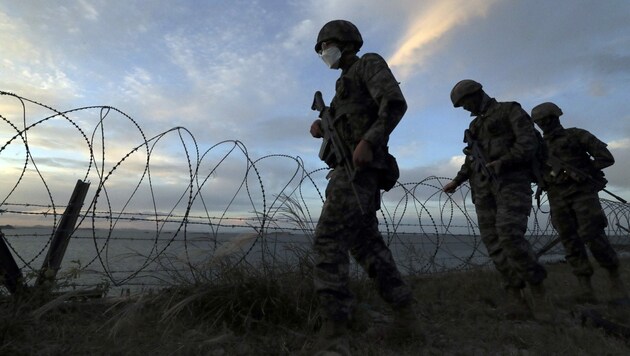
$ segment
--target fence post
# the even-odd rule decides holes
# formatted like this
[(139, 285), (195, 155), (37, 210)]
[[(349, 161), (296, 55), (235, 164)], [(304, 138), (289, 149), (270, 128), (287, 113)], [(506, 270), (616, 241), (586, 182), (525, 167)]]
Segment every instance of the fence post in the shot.
[(36, 286), (40, 286), (44, 285), (49, 286), (54, 280), (59, 269), (67, 248), (69, 241), (74, 229), (90, 184), (82, 181), (78, 180), (76, 184), (70, 200), (58, 225), (54, 235), (50, 246), (35, 284)]
[(0, 278), (2, 278), (2, 282), (11, 293), (14, 295), (23, 283), (23, 276), (5, 241), (5, 234), (0, 230)]

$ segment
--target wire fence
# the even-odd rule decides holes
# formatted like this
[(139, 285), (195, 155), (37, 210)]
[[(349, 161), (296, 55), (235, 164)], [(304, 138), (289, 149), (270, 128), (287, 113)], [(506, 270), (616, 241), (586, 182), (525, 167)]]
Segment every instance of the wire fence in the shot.
[[(72, 277), (72, 286), (91, 286), (102, 283), (118, 288), (151, 288), (167, 285), (175, 280), (194, 280), (228, 260), (232, 264), (296, 266), (308, 253), (323, 200), (327, 168), (307, 168), (300, 157), (283, 154), (252, 157), (243, 142), (228, 139), (203, 150), (190, 131), (183, 127), (176, 127), (151, 137), (147, 136), (137, 121), (118, 109), (108, 106), (91, 106), (62, 111), (12, 93), (0, 92), (0, 111), (0, 136), (0, 158), (3, 184), (0, 190), (0, 226), (13, 256), (25, 275), (37, 274), (50, 245), (76, 180), (90, 182), (90, 188), (71, 239), (63, 264), (64, 275)], [(450, 178), (430, 176), (416, 182), (400, 182), (389, 192), (383, 193), (380, 213), (380, 228), (404, 274), (425, 274), (489, 265), (490, 261), (480, 239), (468, 186), (464, 185), (450, 196), (441, 191)], [(612, 243), (620, 249), (628, 247), (629, 205), (601, 199), (609, 221), (607, 232)], [(541, 209), (533, 205), (527, 237), (538, 252), (557, 237), (549, 219), (548, 208), (543, 195)], [(564, 251), (557, 245), (545, 252), (542, 258), (561, 259)]]

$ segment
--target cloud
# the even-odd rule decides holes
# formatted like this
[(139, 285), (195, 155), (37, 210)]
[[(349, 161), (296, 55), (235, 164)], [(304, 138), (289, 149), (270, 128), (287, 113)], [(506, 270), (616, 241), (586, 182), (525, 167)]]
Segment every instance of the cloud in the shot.
[(615, 164), (612, 166), (605, 169), (604, 172), (609, 181), (609, 185), (617, 187), (626, 190), (626, 194), (630, 194), (630, 173), (627, 168), (627, 164), (630, 160), (630, 138), (624, 138), (619, 140), (615, 140), (608, 143), (608, 147), (615, 158)]
[(416, 182), (427, 177), (432, 176), (450, 178), (454, 178), (464, 162), (465, 156), (463, 155), (456, 156), (453, 156), (446, 160), (441, 160), (433, 164), (425, 166), (419, 166), (411, 168), (401, 168), (401, 175), (399, 181), (402, 182)]
[[(365, 44), (362, 52), (377, 52), (389, 59), (394, 73), (401, 80), (410, 109), (390, 140), (392, 151), (399, 156), (404, 180), (416, 181), (430, 175), (454, 176), (461, 162), (461, 135), (469, 119), (465, 112), (453, 109), (448, 96), (453, 84), (465, 77), (478, 78), (498, 100), (518, 100), (526, 110), (544, 100), (560, 103), (573, 126), (591, 128), (597, 121), (598, 136), (609, 141), (618, 162), (607, 174), (613, 184), (625, 184), (626, 141), (630, 134), (625, 97), (629, 71), (628, 5), (621, 2), (553, 1), (502, 2), (498, 1), (332, 0), (251, 2), (245, 1), (200, 4), (184, 1), (127, 2), (113, 5), (106, 1), (75, 0), (56, 5), (34, 0), (0, 5), (0, 41), (3, 45), (3, 57), (0, 61), (0, 87), (58, 108), (68, 109), (84, 105), (112, 105), (131, 115), (150, 138), (176, 126), (183, 126), (195, 135), (200, 152), (222, 140), (237, 139), (245, 142), (252, 158), (275, 153), (304, 156), (308, 168), (324, 166), (317, 158), (318, 142), (308, 135), (308, 126), (315, 117), (310, 109), (313, 90), (320, 89), (329, 101), (339, 72), (326, 70), (312, 49), (319, 28), (330, 19), (345, 18), (354, 22), (363, 33)], [(165, 190), (180, 179), (168, 173), (187, 174), (176, 131), (159, 141), (152, 159), (155, 177), (168, 183), (159, 186)], [(133, 124), (110, 117), (105, 121), (107, 165), (117, 161), (143, 140)], [(37, 141), (42, 150), (58, 153), (66, 143), (67, 150), (84, 148), (81, 137), (64, 140), (62, 129), (52, 131), (50, 139)], [(130, 185), (121, 172), (135, 175), (144, 168), (143, 156), (134, 153), (120, 169), (120, 186)], [(2, 100), (0, 114), (20, 123), (22, 106), (17, 100)], [(264, 184), (275, 189), (287, 172), (280, 164), (269, 165), (264, 174), (277, 182)], [(100, 117), (93, 111), (76, 118), (90, 135)], [(219, 174), (223, 183), (240, 178), (240, 171), (224, 169)], [(40, 119), (40, 114), (29, 109), (28, 120)]]
[(156, 90), (152, 83), (152, 78), (150, 73), (143, 68), (135, 67), (131, 72), (124, 76), (121, 88), (120, 88), (122, 93), (131, 97), (136, 100), (144, 99)]
[(81, 9), (80, 11), (83, 13), (84, 18), (89, 20), (92, 21), (97, 21), (99, 18), (99, 13), (97, 9), (93, 6), (84, 0), (79, 0), (79, 5)]
[(0, 11), (0, 42), (2, 46), (3, 58), (0, 64), (0, 86), (13, 92), (22, 92), (26, 91), (47, 97), (54, 96), (49, 91), (56, 90), (61, 90), (68, 96), (79, 96), (77, 85), (58, 64), (59, 58), (54, 52), (50, 51), (44, 46), (38, 45), (22, 34), (28, 33), (29, 25), (19, 19), (13, 18)]
[(428, 7), (423, 9), (412, 22), (394, 54), (387, 60), (392, 67), (400, 67), (401, 78), (406, 78), (413, 69), (422, 65), (435, 48), (433, 45), (447, 33), (454, 28), (465, 25), (474, 18), (487, 15), (488, 9), (498, 1), (479, 0), (473, 1), (449, 0), (445, 1), (433, 2)]
[(285, 39), (286, 34), (284, 33), (277, 35), (282, 42), (283, 48), (287, 51), (295, 52), (300, 51), (308, 45), (314, 42), (313, 37), (319, 31), (318, 24), (315, 24), (313, 20), (309, 19), (306, 19), (299, 22), (288, 31), (288, 35)]
[(630, 149), (630, 138), (622, 138), (624, 139), (616, 140), (612, 141), (608, 143), (608, 148), (612, 150)]
[[(284, 97), (290, 97), (295, 91), (298, 82), (285, 67), (286, 55), (283, 51), (278, 51), (273, 42), (259, 45), (234, 46), (232, 34), (229, 41), (217, 41), (215, 37), (200, 34), (196, 36), (187, 36), (183, 33), (171, 33), (165, 37), (172, 62), (186, 76), (180, 79), (190, 84), (185, 93), (178, 94), (178, 104), (166, 101), (169, 106), (173, 104), (178, 110), (182, 110), (187, 121), (187, 126), (216, 138), (218, 132), (224, 133), (222, 139), (251, 137), (254, 133), (251, 128), (268, 119), (274, 112), (284, 109), (276, 104)], [(170, 112), (171, 116), (177, 115), (173, 111), (156, 102), (156, 106), (162, 108), (163, 112)]]

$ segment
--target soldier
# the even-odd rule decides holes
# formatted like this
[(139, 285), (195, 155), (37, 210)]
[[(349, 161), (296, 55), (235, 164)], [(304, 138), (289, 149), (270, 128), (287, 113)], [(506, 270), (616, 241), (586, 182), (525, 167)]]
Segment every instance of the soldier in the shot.
[(469, 145), (463, 150), (467, 158), (454, 179), (443, 187), (443, 192), (450, 193), (467, 180), (470, 182), (472, 197), (476, 210), (480, 235), (496, 268), (500, 272), (503, 279), (508, 301), (502, 308), (507, 318), (518, 319), (530, 317), (532, 312), (523, 296), (524, 287), (529, 284), (534, 303), (534, 316), (538, 319), (547, 320), (553, 317), (553, 308), (546, 296), (543, 282), (547, 274), (545, 269), (538, 261), (529, 243), (524, 237), (531, 208), (531, 183), (533, 179), (533, 162), (538, 142), (535, 135), (535, 129), (529, 116), (517, 102), (498, 102), (486, 94), (480, 83), (472, 80), (462, 80), (455, 85), (451, 93), (451, 99), (454, 107), (462, 107), (475, 116), (465, 133), (465, 141)]
[[(347, 348), (347, 327), (352, 312), (353, 296), (349, 288), (349, 252), (375, 282), (380, 296), (393, 307), (396, 317), (391, 329), (400, 332), (416, 319), (413, 309), (413, 298), (411, 289), (403, 280), (390, 251), (379, 232), (376, 212), (380, 209), (380, 191), (379, 180), (389, 169), (387, 147), (390, 134), (402, 118), (408, 106), (398, 84), (384, 59), (378, 54), (368, 53), (360, 57), (356, 56), (363, 43), (362, 36), (355, 25), (346, 20), (334, 20), (325, 24), (318, 34), (315, 50), (330, 69), (341, 69), (341, 74), (336, 83), (336, 92), (330, 106), (335, 130), (351, 154), (351, 160), (356, 170), (355, 177), (350, 177), (345, 170), (335, 166), (328, 176), (329, 180), (326, 190), (326, 198), (315, 232), (314, 249), (316, 256), (314, 284), (321, 303), (323, 320), (319, 348)], [(311, 135), (316, 138), (322, 138), (321, 120), (314, 121), (310, 128)]]
[(605, 144), (588, 131), (578, 128), (563, 128), (558, 118), (564, 113), (552, 102), (546, 102), (534, 107), (531, 113), (532, 119), (543, 132), (543, 136), (548, 149), (548, 159), (543, 174), (551, 212), (551, 221), (565, 249), (566, 258), (578, 280), (580, 288), (574, 299), (579, 302), (596, 302), (596, 298), (591, 282), (591, 277), (594, 272), (584, 244), (588, 246), (593, 256), (600, 266), (607, 270), (611, 285), (610, 292), (612, 299), (626, 299), (627, 294), (619, 275), (619, 260), (605, 233), (607, 221), (599, 200), (598, 191), (604, 189), (607, 182), (601, 170), (614, 164), (614, 158)]

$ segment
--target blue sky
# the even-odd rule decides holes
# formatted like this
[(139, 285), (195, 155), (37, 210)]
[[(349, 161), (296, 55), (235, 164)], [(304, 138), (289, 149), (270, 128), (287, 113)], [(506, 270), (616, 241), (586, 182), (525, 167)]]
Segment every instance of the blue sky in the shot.
[[(457, 0), (423, 1), (414, 0), (196, 1), (23, 0), (0, 3), (0, 88), (63, 110), (92, 105), (111, 105), (133, 117), (149, 138), (179, 125), (191, 131), (202, 151), (223, 140), (242, 140), (253, 158), (276, 153), (300, 157), (312, 170), (322, 166), (317, 157), (319, 142), (308, 135), (308, 128), (315, 116), (310, 107), (314, 91), (321, 90), (329, 101), (339, 72), (327, 69), (312, 49), (319, 29), (329, 20), (341, 18), (354, 22), (363, 34), (365, 44), (360, 53), (377, 52), (387, 59), (407, 98), (409, 110), (390, 139), (391, 151), (398, 157), (402, 170), (401, 182), (418, 181), (430, 175), (453, 177), (461, 162), (462, 136), (470, 118), (464, 110), (453, 108), (448, 95), (455, 82), (467, 78), (479, 80), (489, 94), (501, 101), (519, 101), (528, 112), (540, 102), (553, 101), (564, 110), (564, 127), (578, 126), (589, 130), (608, 143), (618, 163), (606, 170), (611, 190), (630, 198), (630, 185), (626, 163), (630, 156), (630, 117), (627, 98), (630, 87), (630, 1), (542, 0)], [(0, 114), (8, 118), (22, 110), (14, 100), (0, 100)], [(113, 136), (127, 137), (129, 147), (133, 147), (133, 130), (112, 124), (107, 129)], [(49, 139), (40, 141), (42, 156), (59, 154)]]

